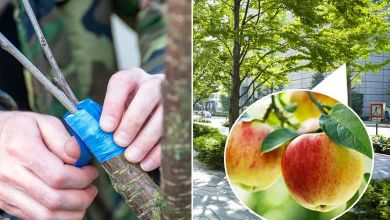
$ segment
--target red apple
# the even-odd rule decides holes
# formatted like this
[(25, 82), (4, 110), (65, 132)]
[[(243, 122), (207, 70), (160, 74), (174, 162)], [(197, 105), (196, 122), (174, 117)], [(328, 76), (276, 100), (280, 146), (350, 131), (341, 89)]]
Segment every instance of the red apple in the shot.
[(336, 144), (324, 133), (315, 133), (311, 134), (303, 134), (292, 141), (287, 147), (282, 159), (282, 173), (284, 180), (291, 195), (299, 204), (308, 209), (322, 212), (326, 212), (346, 203), (356, 192), (359, 188), (363, 178), (364, 170), (364, 166), (363, 155), (356, 151)]
[(231, 182), (249, 191), (258, 191), (267, 189), (274, 183), (281, 174), (281, 159), (283, 152), (283, 148), (279, 148), (268, 153), (262, 154), (260, 150), (261, 145), (264, 139), (273, 129), (269, 125), (256, 121), (249, 122), (239, 121), (231, 130), (227, 143), (225, 159), (226, 163), (226, 169), (230, 182)]

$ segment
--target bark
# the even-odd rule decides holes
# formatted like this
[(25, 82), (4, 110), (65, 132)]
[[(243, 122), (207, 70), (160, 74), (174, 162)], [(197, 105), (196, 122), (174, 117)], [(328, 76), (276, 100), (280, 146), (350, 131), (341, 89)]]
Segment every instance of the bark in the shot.
[(352, 88), (351, 75), (352, 75), (348, 64), (347, 65), (347, 90), (348, 102), (348, 106), (352, 108), (352, 91), (351, 93)]
[(233, 58), (232, 77), (232, 81), (230, 94), (229, 117), (229, 127), (230, 129), (239, 115), (239, 106), (240, 88), (241, 84), (240, 75), (240, 57), (241, 45), (239, 36), (240, 32), (240, 20), (239, 16), (240, 10), (240, 0), (234, 0), (234, 6), (233, 10), (234, 18), (234, 34), (235, 32), (233, 51)]
[(123, 155), (121, 155), (102, 163), (102, 166), (109, 175), (113, 186), (116, 192), (120, 193), (130, 207), (134, 212), (138, 219), (161, 219), (159, 188), (147, 174), (140, 168), (138, 164), (134, 164), (127, 162)]
[(162, 215), (162, 219), (191, 219), (191, 203), (192, 199), (191, 194), (192, 190), (191, 179), (192, 166), (191, 161), (191, 155), (192, 151), (191, 146), (192, 139), (191, 126), (191, 94), (191, 60), (192, 56), (191, 51), (191, 37), (192, 33), (191, 16), (191, 0), (168, 0), (167, 19), (169, 31), (166, 59), (166, 79), (163, 84), (162, 88), (163, 92), (164, 123), (164, 133), (162, 145), (161, 177)]

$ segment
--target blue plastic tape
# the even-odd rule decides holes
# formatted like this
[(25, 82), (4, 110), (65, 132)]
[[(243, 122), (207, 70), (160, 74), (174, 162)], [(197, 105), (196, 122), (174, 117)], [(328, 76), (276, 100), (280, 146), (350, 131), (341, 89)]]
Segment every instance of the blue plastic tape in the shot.
[(117, 156), (124, 152), (124, 148), (120, 147), (114, 143), (113, 137), (113, 133), (107, 133), (100, 129), (99, 123), (100, 117), (102, 110), (101, 106), (97, 103), (90, 99), (86, 99), (78, 104), (78, 111), (74, 114), (69, 113), (65, 114), (64, 119), (71, 132), (76, 138), (80, 146), (81, 153), (80, 158), (75, 164), (77, 167), (81, 167), (87, 165), (92, 158), (91, 153), (97, 158), (100, 163), (104, 162)]

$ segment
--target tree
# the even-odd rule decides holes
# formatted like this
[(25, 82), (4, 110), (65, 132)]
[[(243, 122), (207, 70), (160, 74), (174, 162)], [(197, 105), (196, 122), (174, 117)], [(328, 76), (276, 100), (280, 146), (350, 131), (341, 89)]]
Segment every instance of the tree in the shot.
[(352, 101), (352, 109), (360, 116), (362, 116), (363, 104), (363, 94), (360, 93), (354, 90), (353, 89), (351, 93)]
[(191, 112), (191, 63), (192, 59), (191, 46), (191, 0), (168, 0), (167, 22), (169, 29), (168, 35), (169, 37), (167, 48), (166, 63), (166, 80), (163, 84), (164, 129), (163, 143), (162, 147), (161, 176), (161, 195), (163, 199), (163, 205), (161, 209), (162, 215), (162, 219), (191, 219), (192, 185), (192, 180), (191, 176), (192, 170), (191, 157), (192, 153)]
[[(370, 71), (377, 71), (389, 62), (375, 63), (367, 61), (369, 55), (388, 51), (390, 47), (388, 38), (389, 26), (387, 22), (388, 9), (385, 9), (387, 2), (364, 0), (275, 0), (235, 0), (231, 2), (223, 0), (201, 0), (195, 1), (194, 12), (194, 45), (195, 63), (203, 63), (194, 67), (194, 73), (205, 70), (221, 77), (218, 81), (230, 95), (230, 107), (229, 120), (231, 126), (238, 116), (240, 107), (248, 103), (257, 91), (268, 83), (275, 84), (285, 82), (287, 73), (303, 70), (325, 73), (334, 69), (343, 63), (347, 63), (349, 89), (353, 82), (357, 82), (363, 73)], [(245, 82), (249, 84), (244, 91), (241, 85)], [(247, 100), (242, 100), (240, 105), (240, 97)]]
[[(377, 72), (390, 62), (389, 58), (379, 63), (375, 63), (368, 60), (370, 55), (378, 54), (389, 51), (390, 45), (388, 33), (390, 30), (390, 25), (388, 21), (389, 10), (387, 1), (357, 0), (311, 0), (303, 2), (298, 0), (282, 0), (286, 7), (293, 12), (298, 22), (293, 26), (294, 31), (290, 33), (295, 35), (296, 44), (292, 44), (292, 49), (296, 51), (300, 51), (307, 63), (308, 68), (322, 73), (331, 71), (346, 62), (347, 66), (347, 79), (349, 106), (352, 106), (352, 92), (353, 88), (352, 84), (359, 82), (363, 74), (367, 72)], [(307, 7), (301, 7), (304, 3)]]
[(324, 80), (325, 76), (323, 73), (319, 72), (318, 72), (314, 74), (312, 78), (310, 89), (312, 89), (316, 86), (321, 82)]
[[(241, 108), (250, 102), (259, 89), (268, 82), (280, 83), (281, 81), (286, 82), (286, 72), (299, 70), (299, 65), (296, 55), (287, 55), (288, 49), (285, 44), (279, 44), (282, 40), (275, 30), (281, 28), (284, 22), (286, 14), (282, 9), (280, 4), (276, 4), (272, 1), (245, 1), (235, 0), (232, 5), (229, 2), (216, 0), (212, 2), (204, 0), (195, 1), (194, 14), (194, 74), (196, 75), (202, 72), (212, 72), (210, 76), (215, 78), (214, 82), (218, 82), (230, 96), (229, 117), (230, 125), (232, 125), (239, 114)], [(241, 89), (244, 82), (248, 85), (245, 89)]]

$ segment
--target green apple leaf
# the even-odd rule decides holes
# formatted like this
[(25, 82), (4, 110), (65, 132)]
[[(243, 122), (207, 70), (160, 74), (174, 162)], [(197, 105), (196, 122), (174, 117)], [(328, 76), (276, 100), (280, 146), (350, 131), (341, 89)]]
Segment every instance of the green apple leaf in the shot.
[(320, 118), (320, 126), (327, 136), (331, 138), (336, 144), (353, 149), (365, 155), (370, 158), (372, 158), (372, 150), (369, 137), (364, 126), (355, 114), (348, 108), (342, 104), (336, 104), (331, 110), (328, 115), (322, 115)]
[(273, 131), (266, 136), (262, 143), (261, 147), (261, 151), (262, 153), (266, 153), (271, 151), (279, 147), (284, 143), (291, 140), (300, 135), (300, 133), (288, 128), (280, 128)]

